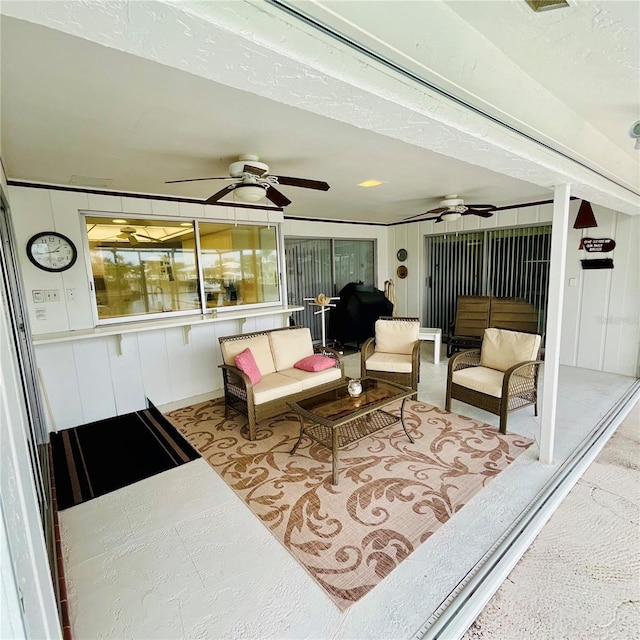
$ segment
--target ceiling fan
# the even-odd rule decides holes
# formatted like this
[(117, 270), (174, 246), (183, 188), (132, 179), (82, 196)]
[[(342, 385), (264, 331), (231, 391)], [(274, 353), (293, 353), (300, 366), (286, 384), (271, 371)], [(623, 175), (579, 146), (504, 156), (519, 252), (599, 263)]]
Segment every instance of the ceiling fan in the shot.
[(473, 204), (465, 205), (464, 200), (453, 194), (445, 196), (443, 200), (439, 203), (439, 207), (429, 210), (429, 211), (404, 218), (406, 220), (419, 218), (430, 215), (436, 217), (431, 219), (436, 223), (444, 221), (450, 222), (457, 220), (462, 216), (469, 215), (476, 215), (484, 218), (488, 218), (492, 216), (497, 207), (491, 204)]
[(211, 204), (216, 202), (233, 191), (235, 198), (246, 202), (256, 202), (265, 197), (278, 207), (285, 207), (292, 202), (277, 189), (275, 185), (284, 185), (326, 191), (331, 187), (326, 182), (301, 178), (273, 175), (269, 174), (269, 166), (259, 160), (258, 156), (247, 154), (239, 155), (239, 160), (232, 162), (229, 166), (229, 176), (166, 181), (165, 184), (210, 180), (232, 180), (233, 182), (211, 196), (204, 203)]
[(119, 238), (126, 239), (132, 245), (136, 245), (140, 243), (138, 237), (153, 241), (154, 242), (159, 242), (159, 240), (150, 236), (144, 234), (138, 233), (136, 228), (127, 226), (121, 228), (120, 231), (121, 233), (116, 236)]

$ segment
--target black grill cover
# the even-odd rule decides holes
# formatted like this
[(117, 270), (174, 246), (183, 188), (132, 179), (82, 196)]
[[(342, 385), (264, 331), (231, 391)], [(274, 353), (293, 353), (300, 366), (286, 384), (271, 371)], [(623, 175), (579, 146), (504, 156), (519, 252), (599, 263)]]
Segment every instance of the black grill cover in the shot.
[(393, 304), (385, 297), (384, 293), (373, 286), (354, 283), (349, 283), (339, 293), (340, 298), (330, 313), (328, 335), (331, 339), (341, 344), (352, 343), (362, 344), (366, 339), (374, 336), (375, 322), (380, 316), (391, 316), (393, 311)]

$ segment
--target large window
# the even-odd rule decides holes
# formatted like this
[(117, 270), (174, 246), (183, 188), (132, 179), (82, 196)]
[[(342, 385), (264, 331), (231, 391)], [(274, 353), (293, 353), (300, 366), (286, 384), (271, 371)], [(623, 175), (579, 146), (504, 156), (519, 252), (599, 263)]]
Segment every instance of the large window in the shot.
[(276, 226), (269, 226), (152, 219), (113, 219), (87, 215), (86, 220), (92, 276), (99, 322), (158, 314), (205, 311), (222, 307), (280, 301)]

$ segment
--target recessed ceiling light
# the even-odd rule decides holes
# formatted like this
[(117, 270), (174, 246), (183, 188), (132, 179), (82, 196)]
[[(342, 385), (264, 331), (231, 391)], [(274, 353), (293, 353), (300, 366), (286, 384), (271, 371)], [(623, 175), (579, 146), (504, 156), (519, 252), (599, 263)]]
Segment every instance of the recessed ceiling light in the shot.
[(127, 220), (123, 219), (112, 219), (112, 222), (118, 224), (126, 224), (127, 222)]
[(540, 12), (557, 9), (567, 8), (571, 6), (575, 6), (575, 0), (524, 0), (534, 12)]
[(380, 185), (384, 183), (382, 181), (374, 180), (368, 180), (358, 184), (358, 186), (364, 187), (366, 188), (371, 187), (375, 187)]
[(192, 223), (186, 222), (182, 223), (180, 223), (180, 226), (185, 227), (191, 227), (192, 225)]

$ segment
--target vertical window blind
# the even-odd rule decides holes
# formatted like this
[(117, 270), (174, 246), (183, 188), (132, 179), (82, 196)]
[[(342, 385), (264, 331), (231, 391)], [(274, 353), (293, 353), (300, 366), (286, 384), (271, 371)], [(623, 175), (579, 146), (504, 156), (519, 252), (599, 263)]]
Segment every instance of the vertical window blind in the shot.
[(459, 295), (487, 295), (497, 297), (511, 297), (525, 300), (535, 306), (538, 314), (538, 330), (544, 333), (546, 320), (551, 231), (550, 224), (531, 227), (439, 235), (426, 237), (426, 267), (425, 324), (434, 327), (440, 327), (445, 334), (455, 319), (456, 300)]

